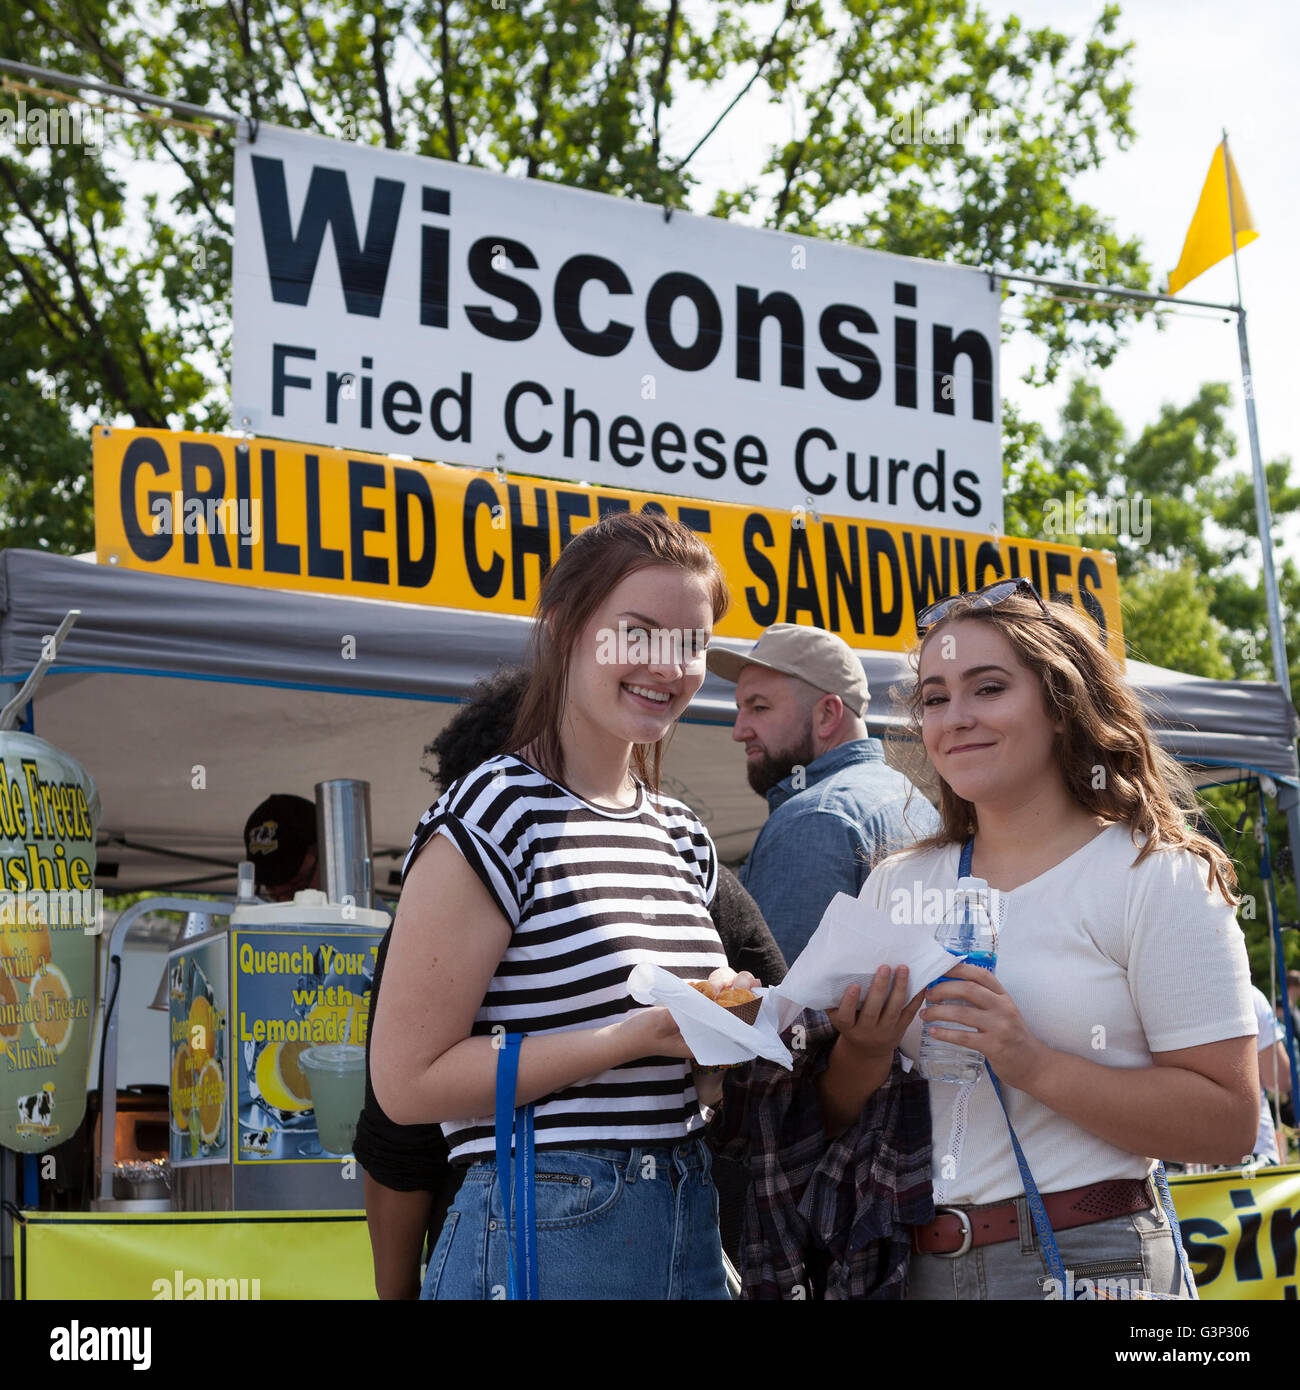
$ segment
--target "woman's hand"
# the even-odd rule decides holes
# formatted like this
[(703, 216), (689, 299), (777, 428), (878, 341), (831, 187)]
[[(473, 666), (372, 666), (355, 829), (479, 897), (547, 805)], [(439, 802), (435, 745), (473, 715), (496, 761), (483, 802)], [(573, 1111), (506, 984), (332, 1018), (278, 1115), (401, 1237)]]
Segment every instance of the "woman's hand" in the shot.
[(636, 1009), (614, 1026), (627, 1062), (647, 1057), (676, 1057), (694, 1061), (692, 1055), (681, 1034), (670, 1010), (663, 1006), (649, 1006)]
[[(931, 1025), (931, 1034), (939, 1040), (970, 1048), (986, 1056), (1000, 1080), (1020, 1090), (1033, 1093), (1033, 1080), (1053, 1052), (1029, 1030), (1008, 992), (991, 971), (964, 963), (949, 972), (956, 979), (932, 986), (925, 994), (926, 1006), (921, 1019)], [(955, 1021), (977, 1030), (973, 1033), (942, 1026)]]
[(850, 985), (837, 1009), (828, 1012), (828, 1017), (841, 1036), (836, 1041), (864, 1060), (890, 1059), (924, 1000), (924, 990), (908, 1000), (909, 969), (904, 965), (892, 972), (888, 966), (880, 966), (863, 999), (860, 985)]
[[(695, 1061), (684, 1041), (669, 1009), (662, 1006), (650, 1006), (636, 1010), (615, 1026), (622, 1042), (628, 1050), (627, 1061), (649, 1056), (679, 1057)], [(736, 972), (724, 966), (713, 971), (707, 979), (716, 989), (737, 988), (752, 989), (759, 986), (757, 978), (748, 972)]]

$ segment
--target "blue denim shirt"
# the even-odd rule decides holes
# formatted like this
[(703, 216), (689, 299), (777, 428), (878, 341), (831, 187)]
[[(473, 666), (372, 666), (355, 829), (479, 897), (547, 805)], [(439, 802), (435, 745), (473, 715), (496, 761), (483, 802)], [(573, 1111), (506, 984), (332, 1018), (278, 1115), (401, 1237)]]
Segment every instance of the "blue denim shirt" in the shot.
[(912, 784), (885, 762), (881, 741), (870, 737), (834, 747), (766, 792), (770, 813), (737, 877), (757, 902), (787, 962), (793, 964), (820, 922), (823, 912), (838, 891), (857, 896), (868, 877), (873, 860), (939, 829), (939, 814), (919, 791), (912, 792), (906, 820), (903, 813)]

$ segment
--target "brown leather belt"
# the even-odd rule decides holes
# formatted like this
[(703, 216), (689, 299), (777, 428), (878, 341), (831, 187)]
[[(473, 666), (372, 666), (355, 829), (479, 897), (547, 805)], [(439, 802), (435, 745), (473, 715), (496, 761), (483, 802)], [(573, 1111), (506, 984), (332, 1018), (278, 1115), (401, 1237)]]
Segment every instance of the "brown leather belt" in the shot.
[[(924, 1226), (913, 1227), (912, 1243), (915, 1252), (957, 1257), (972, 1248), (1021, 1238), (1017, 1202), (1013, 1201), (974, 1207), (936, 1206), (937, 1218)], [(1154, 1204), (1148, 1181), (1139, 1179), (1110, 1180), (1066, 1191), (1041, 1194), (1052, 1230), (1063, 1230), (1153, 1208)]]

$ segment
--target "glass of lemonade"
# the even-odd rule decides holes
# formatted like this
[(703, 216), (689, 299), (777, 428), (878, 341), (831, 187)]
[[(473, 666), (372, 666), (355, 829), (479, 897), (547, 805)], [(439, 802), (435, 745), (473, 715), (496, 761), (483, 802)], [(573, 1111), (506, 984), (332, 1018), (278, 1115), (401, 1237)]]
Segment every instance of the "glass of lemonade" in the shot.
[(302, 1051), (298, 1060), (310, 1087), (321, 1148), (327, 1152), (343, 1155), (351, 1153), (355, 1137), (358, 1117), (365, 1100), (365, 1047), (353, 1044), (334, 1043), (316, 1046)]

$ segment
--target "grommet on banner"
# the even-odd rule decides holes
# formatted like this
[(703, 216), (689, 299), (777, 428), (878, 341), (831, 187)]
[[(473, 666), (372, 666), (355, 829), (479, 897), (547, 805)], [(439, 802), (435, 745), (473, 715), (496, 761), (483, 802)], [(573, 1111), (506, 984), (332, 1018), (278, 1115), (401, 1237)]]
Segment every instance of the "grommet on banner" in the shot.
[(255, 144), (257, 140), (260, 122), (258, 117), (251, 115), (247, 118), (249, 125), (249, 144)]
[(505, 459), (503, 454), (497, 453), (494, 471), (495, 478), (498, 484), (504, 486), (508, 480), (504, 465)]

